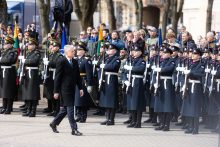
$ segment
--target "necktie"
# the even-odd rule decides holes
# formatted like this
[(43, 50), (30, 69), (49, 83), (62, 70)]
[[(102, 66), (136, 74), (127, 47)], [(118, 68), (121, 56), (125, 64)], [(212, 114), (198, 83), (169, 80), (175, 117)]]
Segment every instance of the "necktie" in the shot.
[(72, 62), (70, 58), (69, 62), (71, 66), (72, 64)]

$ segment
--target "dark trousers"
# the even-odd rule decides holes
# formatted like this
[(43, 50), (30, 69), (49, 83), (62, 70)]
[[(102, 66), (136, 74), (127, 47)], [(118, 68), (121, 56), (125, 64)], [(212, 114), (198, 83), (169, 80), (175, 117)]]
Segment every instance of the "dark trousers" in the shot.
[(159, 121), (161, 126), (163, 126), (170, 127), (170, 123), (172, 116), (172, 114), (168, 112), (161, 112), (163, 113), (159, 113)]
[(87, 119), (87, 115), (88, 107), (77, 107), (77, 117), (81, 120), (86, 120)]
[(137, 125), (141, 125), (142, 113), (142, 111), (138, 111), (134, 110), (135, 111), (131, 111), (132, 117), (132, 123), (139, 124)]
[(199, 128), (199, 117), (188, 117), (189, 129), (191, 129), (198, 132)]
[(59, 112), (58, 114), (54, 119), (52, 123), (54, 125), (59, 125), (61, 122), (65, 117), (67, 114), (69, 122), (72, 130), (77, 130), (77, 124), (74, 117), (74, 106), (63, 106), (65, 107), (61, 107)]
[(116, 110), (113, 108), (107, 108), (106, 111), (106, 117), (108, 121), (114, 122)]
[(13, 103), (13, 99), (3, 98), (3, 105), (2, 109), (6, 109), (4, 110), (11, 112), (12, 111)]
[[(70, 21), (64, 22), (65, 24), (65, 29), (67, 36), (68, 37), (69, 37), (70, 33), (69, 29), (70, 31)], [(69, 38), (67, 38), (67, 39), (68, 39)]]

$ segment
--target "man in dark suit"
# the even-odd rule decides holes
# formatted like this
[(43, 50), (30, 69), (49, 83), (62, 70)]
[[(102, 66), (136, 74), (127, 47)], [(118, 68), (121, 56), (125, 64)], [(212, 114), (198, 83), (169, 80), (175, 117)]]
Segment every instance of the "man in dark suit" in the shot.
[(60, 110), (58, 114), (55, 118), (50, 125), (54, 133), (59, 133), (57, 130), (56, 126), (60, 124), (60, 123), (67, 114), (69, 120), (72, 131), (72, 135), (80, 136), (83, 134), (78, 131), (76, 122), (74, 118), (74, 104), (75, 90), (76, 84), (80, 90), (80, 96), (84, 95), (82, 88), (82, 84), (79, 70), (79, 66), (76, 60), (74, 59), (73, 58), (74, 54), (74, 50), (73, 46), (67, 44), (64, 48), (65, 56), (57, 62), (55, 78), (54, 83), (54, 98), (56, 99), (61, 98), (61, 106)]

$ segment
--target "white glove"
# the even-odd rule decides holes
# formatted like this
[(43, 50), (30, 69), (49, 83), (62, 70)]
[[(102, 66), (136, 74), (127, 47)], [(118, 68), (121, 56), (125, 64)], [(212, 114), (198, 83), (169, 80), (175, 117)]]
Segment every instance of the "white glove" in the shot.
[(216, 75), (217, 71), (218, 70), (212, 70), (211, 73), (212, 75)]
[(180, 71), (181, 67), (176, 67), (176, 70), (179, 71)]
[(22, 63), (25, 63), (26, 59), (22, 59)]
[(146, 67), (149, 68), (150, 66), (150, 64), (147, 64)]
[(154, 85), (154, 88), (158, 88), (159, 86), (156, 82)]
[(91, 93), (92, 91), (92, 86), (88, 86), (87, 89), (88, 93)]
[(43, 61), (44, 65), (48, 66), (49, 62), (48, 60), (46, 61), (47, 60)]
[(100, 68), (104, 68), (105, 66), (105, 64), (100, 64)]
[(187, 75), (190, 73), (190, 70), (184, 70), (184, 74)]
[(183, 72), (185, 69), (185, 67), (180, 67), (180, 71)]
[(44, 63), (46, 61), (48, 61), (48, 58), (43, 58)]
[(93, 65), (97, 65), (98, 61), (95, 60), (93, 61), (92, 62)]
[(124, 69), (128, 70), (127, 69), (128, 65), (126, 63), (124, 66)]
[(132, 70), (133, 66), (127, 66), (127, 70)]
[(207, 68), (205, 70), (206, 73), (210, 73), (211, 69)]
[(154, 71), (157, 72), (161, 72), (161, 68), (155, 68)]
[(154, 65), (150, 68), (154, 70), (156, 67), (155, 65)]
[(128, 88), (130, 86), (130, 82), (129, 81), (125, 81), (124, 83)]
[(19, 61), (20, 60), (24, 59), (24, 56), (18, 56)]

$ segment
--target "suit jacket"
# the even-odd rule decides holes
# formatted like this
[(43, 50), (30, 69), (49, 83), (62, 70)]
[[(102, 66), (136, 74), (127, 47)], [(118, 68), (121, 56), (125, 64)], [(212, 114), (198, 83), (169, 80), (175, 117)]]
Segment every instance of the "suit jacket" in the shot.
[(76, 60), (74, 59), (72, 59), (72, 65), (71, 65), (66, 57), (63, 58), (57, 62), (56, 69), (56, 71), (54, 83), (54, 93), (59, 93), (61, 97), (61, 105), (66, 106), (73, 106), (74, 104), (75, 94), (75, 90), (76, 84), (80, 90), (81, 88), (82, 90), (82, 84), (79, 70), (79, 66)]

